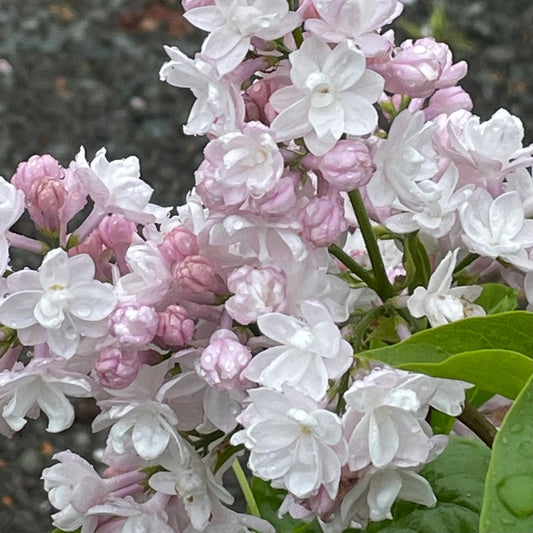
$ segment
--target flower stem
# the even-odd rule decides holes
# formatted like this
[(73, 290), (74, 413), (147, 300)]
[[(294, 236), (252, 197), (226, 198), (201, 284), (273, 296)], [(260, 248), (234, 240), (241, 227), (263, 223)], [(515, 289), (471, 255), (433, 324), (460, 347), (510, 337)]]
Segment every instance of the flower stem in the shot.
[(336, 244), (329, 245), (329, 252), (334, 256), (352, 272), (364, 282), (369, 286), (373, 286), (374, 280), (370, 272), (369, 272), (360, 265), (351, 257), (346, 253)]
[(247, 479), (245, 474), (237, 458), (236, 458), (232, 464), (232, 468), (234, 472), (247, 504), (249, 512), (252, 516), (261, 517), (260, 512)]
[(388, 278), (383, 261), (373, 229), (360, 192), (357, 188), (348, 194), (356, 216), (367, 250), (373, 269), (373, 275), (375, 282), (374, 286), (372, 287), (384, 302), (389, 298), (393, 296), (395, 291)]
[(492, 448), (494, 438), (497, 432), (496, 428), (470, 403), (466, 401), (463, 413), (459, 416), (457, 418), (470, 429), (490, 448)]

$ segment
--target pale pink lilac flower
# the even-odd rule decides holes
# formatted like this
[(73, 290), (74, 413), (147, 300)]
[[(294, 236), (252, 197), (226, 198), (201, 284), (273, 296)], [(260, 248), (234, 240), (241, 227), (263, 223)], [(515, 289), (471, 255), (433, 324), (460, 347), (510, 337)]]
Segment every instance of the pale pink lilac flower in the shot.
[(248, 465), (254, 474), (264, 479), (271, 480), (272, 486), (286, 489), (300, 499), (315, 495), (322, 485), (333, 499), (337, 492), (342, 466), (347, 458), (346, 443), (343, 438), (341, 419), (335, 414), (322, 408), (316, 401), (288, 387), (284, 387), (283, 393), (264, 388), (249, 390), (251, 403), (237, 419), (245, 428), (234, 435), (231, 440), (232, 445), (242, 443), (251, 451)]
[(245, 108), (238, 84), (226, 76), (221, 78), (216, 71), (216, 67), (208, 60), (198, 53), (193, 61), (186, 56), (176, 47), (164, 47), (170, 59), (160, 70), (160, 79), (176, 87), (189, 88), (197, 99), (191, 110), (187, 124), (182, 128), (187, 135), (202, 135), (207, 133), (220, 134), (237, 130), (243, 125)]
[(348, 39), (354, 41), (364, 52), (368, 56), (374, 56), (387, 50), (390, 46), (388, 39), (378, 33), (382, 26), (389, 24), (400, 15), (403, 9), (402, 3), (396, 0), (312, 0), (319, 18), (311, 18), (306, 21), (305, 29), (329, 43), (339, 43)]
[[(377, 148), (374, 158), (376, 172), (368, 184), (366, 190), (371, 201), (374, 206), (390, 206), (396, 198), (403, 202), (419, 202), (422, 197), (427, 196), (427, 192), (422, 189), (420, 184), (432, 178), (439, 172), (438, 161), (438, 156), (432, 144), (432, 138), (437, 126), (433, 123), (426, 122), (423, 111), (413, 113), (406, 110), (397, 116), (392, 124), (387, 138)], [(429, 200), (438, 198), (438, 193), (434, 192), (429, 194)]]
[(262, 315), (271, 312), (284, 312), (287, 308), (287, 282), (283, 274), (273, 267), (256, 268), (246, 265), (233, 271), (228, 277), (227, 284), (228, 288), (233, 294), (225, 303), (225, 309), (232, 318), (244, 325), (254, 322)]
[(85, 254), (69, 257), (64, 250), (54, 249), (47, 254), (38, 272), (25, 270), (14, 273), (8, 280), (8, 289), (10, 294), (0, 305), (0, 322), (17, 330), (19, 339), (22, 344), (32, 346), (46, 341), (54, 353), (68, 359), (75, 354), (82, 336), (97, 337), (105, 334), (107, 328), (106, 319), (116, 306), (116, 297), (113, 288), (94, 279), (95, 270), (93, 261)]
[(225, 211), (230, 208), (238, 209), (248, 197), (256, 199), (262, 197), (276, 186), (283, 173), (284, 161), (273, 137), (273, 132), (259, 122), (246, 123), (242, 132), (236, 132), (228, 133), (211, 141), (204, 150), (204, 160), (195, 174), (197, 191), (202, 198), (206, 206), (221, 211)]
[(482, 307), (473, 303), (480, 295), (482, 291), (482, 287), (474, 285), (460, 286), (452, 288), (453, 278), (453, 272), (456, 265), (459, 248), (453, 251), (449, 251), (436, 268), (430, 278), (427, 288), (417, 287), (407, 301), (407, 306), (411, 314), (418, 318), (426, 315), (431, 326), (435, 327), (466, 318), (472, 316), (484, 316), (485, 312)]
[(402, 467), (416, 467), (429, 461), (434, 449), (442, 449), (447, 441), (447, 437), (443, 435), (432, 436), (431, 426), (424, 420), (430, 405), (448, 414), (455, 416), (461, 413), (464, 400), (464, 389), (472, 387), (466, 382), (440, 379), (390, 368), (375, 368), (369, 375), (355, 381), (344, 396), (347, 406), (343, 419), (349, 450), (349, 466), (351, 471), (359, 471), (371, 465), (379, 469), (391, 466)]
[(217, 0), (213, 6), (207, 6), (191, 9), (186, 12), (185, 18), (195, 26), (210, 33), (202, 45), (202, 54), (214, 62), (220, 75), (224, 75), (233, 70), (240, 64), (245, 57), (249, 49), (252, 36), (267, 40), (272, 40), (282, 37), (293, 30), (299, 23), (299, 19), (296, 13), (289, 11), (289, 6), (285, 0)]
[(200, 255), (193, 255), (187, 257), (173, 268), (172, 274), (179, 288), (185, 292), (194, 293), (203, 293), (208, 292), (221, 293), (225, 291), (224, 286), (217, 275), (215, 268), (211, 261), (207, 257)]
[(533, 246), (533, 220), (525, 219), (523, 206), (519, 194), (515, 191), (506, 192), (494, 199), (485, 189), (478, 188), (472, 194), (468, 200), (460, 209), (460, 218), (463, 231), (462, 239), (470, 251), (479, 255), (495, 259), (499, 257), (526, 272), (533, 269), (533, 261), (528, 257), (527, 250)]
[(116, 338), (117, 342), (125, 346), (136, 346), (140, 347), (148, 344), (152, 341), (157, 331), (159, 321), (159, 317), (154, 307), (145, 305), (131, 303), (118, 306), (109, 317), (109, 332)]
[(448, 146), (444, 150), (445, 155), (450, 158), (458, 166), (462, 183), (472, 183), (485, 188), (494, 196), (501, 195), (505, 176), (518, 168), (530, 166), (532, 162), (533, 145), (523, 147), (524, 130), (521, 120), (504, 109), (498, 109), (489, 120), (481, 122), (479, 116), (472, 116), (458, 124), (454, 121), (449, 121), (447, 131), (449, 138)]
[(270, 103), (279, 114), (270, 125), (280, 142), (303, 137), (307, 147), (314, 155), (321, 156), (331, 149), (344, 133), (355, 135), (364, 135), (372, 132), (377, 126), (377, 113), (372, 104), (377, 101), (383, 87), (383, 80), (381, 76), (366, 68), (366, 60), (364, 54), (351, 41), (343, 41), (332, 50), (327, 44), (313, 37), (305, 39), (300, 49), (290, 54), (289, 58), (292, 66), (290, 76), (293, 85), (279, 89), (271, 96)]
[(9, 245), (6, 237), (6, 233), (9, 229), (18, 219), (22, 214), (24, 210), (24, 195), (22, 191), (18, 190), (11, 184), (4, 179), (0, 177), (0, 273), (3, 274), (9, 263)]
[(455, 86), (437, 90), (431, 97), (426, 108), (424, 108), (424, 113), (427, 120), (432, 120), (440, 114), (446, 114), (448, 115), (458, 110), (462, 110), (471, 111), (473, 107), (473, 103), (470, 95), (459, 86)]
[(347, 370), (352, 362), (352, 349), (348, 342), (343, 339), (329, 312), (324, 305), (316, 301), (304, 301), (300, 307), (303, 319), (279, 313), (270, 313), (260, 316), (257, 322), (262, 333), (279, 344), (261, 352), (254, 357), (244, 372), (243, 376), (263, 386), (280, 391), (285, 383), (301, 391), (318, 401), (322, 400), (327, 393), (328, 379), (337, 379)]
[(92, 381), (85, 375), (65, 369), (62, 360), (54, 357), (34, 359), (25, 367), (20, 363), (16, 363), (11, 370), (5, 370), (0, 373), (0, 414), (12, 431), (20, 431), (27, 423), (26, 417), (36, 418), (41, 410), (47, 415), (49, 421), (47, 431), (54, 433), (63, 431), (71, 426), (74, 421), (74, 408), (66, 397), (91, 397), (94, 393)]

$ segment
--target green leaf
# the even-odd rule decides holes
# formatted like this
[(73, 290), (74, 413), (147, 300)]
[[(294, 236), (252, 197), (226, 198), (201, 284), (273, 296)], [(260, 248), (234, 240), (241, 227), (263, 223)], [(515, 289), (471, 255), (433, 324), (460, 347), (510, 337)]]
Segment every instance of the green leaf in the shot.
[[(371, 533), (474, 533), (478, 531), (479, 514), (482, 503), (484, 477), (489, 463), (490, 450), (482, 444), (465, 438), (453, 437), (444, 452), (434, 461), (425, 467), (420, 473), (430, 482), (438, 501), (437, 505), (430, 509), (421, 505), (405, 502), (398, 502), (394, 504), (392, 511), (394, 519), (370, 524), (365, 531)], [(359, 530), (347, 530), (355, 532)]]
[(425, 248), (419, 240), (417, 233), (411, 233), (406, 236), (403, 243), (404, 250), (403, 257), (403, 262), (406, 272), (405, 286), (409, 288), (409, 293), (412, 293), (417, 286), (422, 286), (426, 287), (431, 274), (431, 265)]
[(518, 302), (518, 297), (519, 293), (516, 289), (496, 283), (489, 283), (481, 285), (483, 291), (474, 303), (482, 306), (488, 315), (510, 311), (516, 309)]
[(323, 533), (316, 519), (309, 523), (296, 520), (287, 515), (282, 518), (278, 517), (277, 512), (286, 494), (285, 490), (272, 488), (269, 483), (259, 478), (254, 477), (251, 484), (251, 488), (260, 511), (261, 517), (270, 522), (278, 533)]
[(514, 351), (498, 349), (484, 349), (456, 354), (439, 363), (415, 363), (400, 365), (398, 366), (403, 369), (426, 374), (437, 377), (463, 380), (474, 384), (481, 389), (494, 394), (500, 394), (513, 400), (520, 392), (533, 372), (533, 359)]
[(533, 379), (531, 377), (507, 414), (494, 441), (492, 456), (486, 477), (484, 499), (480, 522), (480, 533), (500, 533), (504, 531), (515, 533), (530, 533), (533, 529)]
[(533, 359), (533, 313), (525, 311), (514, 311), (506, 313), (481, 317), (474, 317), (417, 333), (408, 339), (395, 345), (364, 352), (360, 355), (371, 359), (385, 362), (393, 366), (399, 366), (414, 363), (439, 363), (456, 354), (469, 351), (492, 349), (501, 349), (520, 353)]

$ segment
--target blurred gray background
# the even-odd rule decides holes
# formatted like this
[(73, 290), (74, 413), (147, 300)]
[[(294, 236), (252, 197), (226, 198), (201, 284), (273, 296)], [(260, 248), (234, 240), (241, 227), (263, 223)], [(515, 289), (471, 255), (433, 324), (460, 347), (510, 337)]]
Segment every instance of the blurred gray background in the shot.
[[(177, 89), (159, 81), (157, 72), (166, 58), (162, 44), (177, 45), (191, 57), (199, 48), (202, 36), (182, 18), (179, 0), (0, 0), (0, 174), (9, 180), (19, 163), (33, 154), (50, 153), (66, 165), (84, 144), (90, 156), (102, 146), (107, 146), (109, 159), (115, 159), (134, 154), (140, 158), (143, 177), (155, 187), (154, 201), (166, 205), (179, 205), (191, 185), (193, 173), (200, 162), (204, 139), (183, 137), (181, 127), (186, 121), (192, 101), (189, 91)], [(456, 60), (465, 59), (471, 64), (469, 76), (461, 85), (472, 94), (475, 104), (474, 111), (486, 119), (502, 105), (521, 117), (525, 124), (528, 143), (533, 140), (533, 62), (530, 57), (533, 41), (533, 3), (529, 0), (440, 1), (419, 0), (409, 3), (396, 25), (397, 40), (431, 34), (451, 45)], [(90, 434), (89, 423), (93, 414), (88, 404), (78, 406), (78, 420), (72, 429), (60, 435), (46, 434), (43, 421), (29, 423), (22, 433), (9, 441), (0, 437), (0, 530), (21, 533), (50, 533), (50, 508), (39, 479), (42, 468), (51, 464), (51, 454), (68, 447), (89, 459), (102, 439)]]

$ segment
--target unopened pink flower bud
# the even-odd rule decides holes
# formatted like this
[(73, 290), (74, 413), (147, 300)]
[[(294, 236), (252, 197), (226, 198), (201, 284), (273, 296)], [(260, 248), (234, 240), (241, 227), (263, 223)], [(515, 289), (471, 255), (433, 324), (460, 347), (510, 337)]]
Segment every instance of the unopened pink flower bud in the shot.
[(200, 255), (192, 255), (187, 257), (174, 267), (172, 274), (178, 285), (184, 292), (201, 293), (211, 291), (217, 293), (224, 292), (224, 286), (218, 278), (212, 264), (208, 258)]
[(262, 215), (285, 215), (295, 206), (297, 199), (293, 179), (289, 177), (283, 177), (270, 192), (266, 194), (260, 199), (251, 201), (251, 207), (258, 213)]
[(50, 155), (46, 154), (44, 155), (33, 155), (26, 162), (22, 162), (18, 165), (16, 173), (12, 177), (11, 182), (15, 187), (23, 191), (27, 197), (30, 195), (31, 188), (34, 183), (45, 178), (56, 180), (60, 180), (65, 172), (57, 160)]
[(159, 320), (158, 314), (153, 307), (137, 304), (132, 304), (119, 307), (111, 314), (109, 325), (111, 334), (115, 336), (118, 342), (125, 345), (136, 346), (140, 346), (148, 344), (152, 341), (157, 331)]
[(394, 93), (405, 94), (412, 97), (423, 98), (430, 96), (435, 90), (453, 86), (467, 74), (467, 63), (462, 61), (452, 65), (452, 53), (446, 44), (437, 42), (432, 38), (428, 37), (414, 41), (408, 40), (401, 44), (401, 47), (396, 49), (391, 60), (383, 64), (376, 64), (371, 67), (385, 78), (385, 91)]
[(357, 140), (339, 140), (331, 150), (319, 158), (318, 167), (324, 179), (337, 189), (343, 191), (350, 191), (363, 186), (369, 182), (375, 170), (375, 166), (369, 149), (364, 142)]
[(94, 230), (79, 245), (69, 249), (68, 253), (70, 257), (81, 254), (88, 254), (93, 260), (96, 270), (95, 278), (99, 280), (111, 280), (111, 265), (109, 261), (111, 257), (112, 252), (106, 248), (103, 244), (98, 231)]
[(33, 182), (26, 200), (27, 209), (32, 219), (38, 228), (53, 232), (58, 230), (60, 225), (60, 210), (64, 204), (66, 195), (64, 186), (62, 182), (52, 177), (45, 177), (41, 179)]
[(184, 226), (178, 226), (165, 235), (163, 241), (159, 247), (159, 250), (168, 262), (170, 266), (180, 262), (188, 256), (193, 255), (197, 255), (199, 250), (196, 236), (194, 233)]
[(225, 329), (219, 329), (211, 336), (209, 345), (202, 353), (197, 370), (200, 376), (210, 385), (220, 391), (228, 391), (245, 382), (240, 377), (243, 370), (245, 369), (252, 357), (250, 349), (240, 343), (237, 337), (232, 331)]
[(428, 107), (424, 109), (425, 116), (427, 120), (431, 120), (441, 114), (445, 114), (449, 115), (455, 111), (460, 110), (464, 110), (471, 111), (473, 107), (473, 103), (470, 95), (459, 86), (454, 86), (448, 88), (437, 90), (430, 99)]
[(135, 379), (142, 365), (140, 360), (136, 351), (122, 350), (116, 347), (110, 346), (102, 350), (98, 356), (95, 363), (95, 369), (98, 380), (102, 387), (113, 389), (119, 389), (124, 388), (131, 384)]
[(166, 346), (181, 347), (186, 345), (192, 340), (195, 327), (194, 323), (185, 309), (178, 305), (170, 305), (163, 311), (159, 313), (158, 329), (156, 334)]
[(131, 244), (133, 236), (136, 230), (136, 225), (132, 222), (125, 219), (121, 216), (115, 214), (104, 217), (101, 221), (98, 227), (100, 237), (104, 245), (108, 248), (115, 250)]
[(340, 197), (330, 197), (324, 196), (315, 198), (312, 200), (299, 212), (298, 219), (302, 226), (301, 235), (315, 246), (320, 247), (330, 246), (348, 226), (345, 218), (343, 205)]

